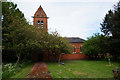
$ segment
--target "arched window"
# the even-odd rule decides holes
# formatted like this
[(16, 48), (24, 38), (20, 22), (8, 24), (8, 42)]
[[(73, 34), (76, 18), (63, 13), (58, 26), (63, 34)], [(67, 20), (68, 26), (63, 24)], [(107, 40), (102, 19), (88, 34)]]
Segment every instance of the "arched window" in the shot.
[(38, 23), (38, 30), (40, 26), (40, 21), (38, 19), (37, 25)]
[(43, 30), (43, 24), (44, 24), (42, 20), (41, 22), (41, 27)]

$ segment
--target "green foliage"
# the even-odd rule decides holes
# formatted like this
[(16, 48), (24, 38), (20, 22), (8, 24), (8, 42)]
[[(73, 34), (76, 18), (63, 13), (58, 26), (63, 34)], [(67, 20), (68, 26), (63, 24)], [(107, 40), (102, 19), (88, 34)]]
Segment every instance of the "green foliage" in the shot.
[[(27, 28), (29, 25), (26, 21), (25, 17), (24, 19), (24, 14), (17, 8), (17, 4), (15, 4), (11, 2), (2, 2), (2, 14), (3, 12), (2, 17), (3, 15), (2, 24), (2, 39), (3, 45), (2, 43), (3, 48), (2, 46), (3, 50), (3, 57), (4, 59), (3, 58), (3, 62), (5, 58), (4, 57), (6, 57), (6, 58), (10, 56), (9, 55), (11, 52), (13, 56), (12, 58), (16, 56), (17, 56), (18, 60), (19, 60), (19, 59), (24, 48), (25, 48), (24, 43), (26, 41), (25, 36), (26, 38), (25, 30), (29, 29)], [(16, 58), (12, 59), (15, 60), (15, 59)], [(8, 59), (9, 62), (9, 57)]]
[[(3, 2), (2, 5), (3, 13), (2, 17), (3, 16), (2, 22), (3, 24), (2, 38), (3, 45), (2, 43), (3, 55), (3, 61), (11, 62), (12, 61), (16, 61), (16, 65), (20, 60), (28, 59), (32, 60), (31, 59), (32, 54), (38, 52), (43, 52), (43, 55), (45, 51), (49, 51), (48, 52), (51, 50), (56, 55), (58, 55), (62, 53), (71, 53), (71, 46), (68, 41), (64, 38), (60, 37), (58, 33), (57, 32), (53, 32), (50, 34), (47, 32), (43, 30), (39, 30), (37, 27), (30, 25), (29, 24), (24, 17), (24, 14), (17, 8), (17, 4), (15, 4), (11, 2)], [(12, 57), (9, 57), (10, 56)]]
[(105, 34), (103, 35), (110, 36), (109, 40), (108, 41), (108, 45), (110, 45), (109, 50), (108, 50), (115, 58), (119, 56), (120, 56), (120, 44), (119, 46), (120, 42), (120, 35), (119, 37), (120, 33), (120, 1), (116, 4), (118, 5), (114, 5), (114, 10), (109, 10), (107, 14), (106, 14), (102, 23), (101, 22), (102, 29), (101, 27), (101, 31)]
[(30, 63), (28, 64), (26, 63), (25, 67), (22, 67), (21, 70), (14, 75), (9, 78), (25, 78), (31, 70), (34, 65), (34, 63)]
[(89, 40), (86, 40), (83, 46), (84, 52), (85, 54), (90, 55), (94, 55), (94, 56), (98, 54), (98, 53), (106, 55), (105, 54), (105, 53), (109, 53), (114, 57), (112, 58), (118, 59), (116, 58), (120, 56), (120, 44), (119, 46), (120, 42), (120, 35), (119, 37), (120, 33), (120, 26), (119, 28), (120, 22), (120, 0), (117, 5), (114, 6), (114, 10), (109, 10), (107, 14), (106, 14), (104, 19), (102, 23), (101, 24), (102, 28), (101, 26), (101, 31), (105, 34), (103, 35), (98, 35), (100, 34), (95, 35), (90, 38), (87, 39)]
[(2, 78), (9, 78), (17, 73), (27, 66), (31, 64), (30, 60), (29, 62), (25, 63), (25, 62), (21, 64), (17, 64), (17, 66), (15, 63), (11, 63), (3, 64), (2, 69), (3, 73), (2, 74)]
[(112, 11), (113, 10), (109, 10), (107, 14), (106, 14), (102, 24), (101, 23), (102, 29), (101, 27), (102, 32), (106, 35), (108, 35), (112, 34), (112, 37), (118, 38), (120, 34), (120, 26), (119, 28), (120, 20), (120, 0), (117, 5), (114, 6), (114, 10)]
[(83, 50), (86, 55), (90, 55), (97, 56), (99, 52), (101, 54), (108, 52), (106, 51), (107, 45), (107, 41), (108, 37), (102, 36), (104, 35), (96, 34), (95, 35), (89, 38), (87, 38), (89, 39), (85, 41), (83, 45)]
[(50, 45), (49, 49), (51, 49), (53, 53), (57, 54), (58, 52), (58, 54), (63, 53), (67, 53), (65, 54), (73, 52), (72, 51), (72, 45), (70, 45), (67, 39), (59, 36), (57, 32), (53, 32), (52, 35), (50, 33), (51, 39), (52, 40), (49, 40), (50, 42), (49, 46)]

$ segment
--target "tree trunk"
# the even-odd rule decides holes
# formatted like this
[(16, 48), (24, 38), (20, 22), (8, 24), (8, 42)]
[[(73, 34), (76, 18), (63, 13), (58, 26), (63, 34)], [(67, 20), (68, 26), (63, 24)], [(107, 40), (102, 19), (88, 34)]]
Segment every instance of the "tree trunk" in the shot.
[(60, 63), (61, 58), (61, 54), (60, 53), (58, 63)]
[(110, 58), (108, 58), (109, 64), (110, 65), (111, 65)]
[(49, 49), (48, 52), (48, 60), (46, 61), (49, 61)]
[(16, 64), (17, 65), (20, 59), (20, 55), (17, 55), (17, 59)]
[(55, 54), (55, 62), (59, 61), (58, 60), (58, 54)]

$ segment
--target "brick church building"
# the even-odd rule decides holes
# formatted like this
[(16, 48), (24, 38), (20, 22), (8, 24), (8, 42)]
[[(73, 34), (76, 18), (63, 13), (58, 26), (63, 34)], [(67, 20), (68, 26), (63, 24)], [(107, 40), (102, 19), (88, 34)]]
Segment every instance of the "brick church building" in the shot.
[[(73, 53), (72, 55), (69, 54), (67, 55), (68, 54), (64, 55), (63, 56), (63, 60), (70, 59), (82, 59), (87, 58), (87, 56), (83, 54), (82, 53), (82, 46), (85, 40), (78, 37), (67, 37), (68, 40), (70, 44), (73, 44), (71, 45), (75, 48), (73, 48)], [(39, 29), (41, 30), (41, 29), (45, 31), (48, 31), (47, 20), (48, 18), (45, 12), (41, 6), (40, 6), (35, 13), (33, 17), (33, 25)], [(73, 55), (74, 54), (75, 54), (77, 55)]]
[(73, 48), (74, 46), (73, 50), (73, 54), (74, 54), (78, 53), (76, 54), (82, 53), (82, 47), (85, 40), (78, 37), (67, 37), (68, 40), (71, 45), (72, 43)]

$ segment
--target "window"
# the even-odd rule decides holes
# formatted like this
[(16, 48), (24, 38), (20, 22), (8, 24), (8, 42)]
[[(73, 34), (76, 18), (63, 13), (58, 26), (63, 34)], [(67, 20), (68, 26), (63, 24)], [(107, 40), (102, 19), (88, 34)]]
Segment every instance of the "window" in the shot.
[(76, 53), (75, 50), (75, 46), (74, 48), (73, 51), (74, 49), (73, 53), (75, 54)]
[(82, 47), (80, 47), (80, 53), (82, 53)]
[(75, 53), (75, 49), (74, 47), (74, 51)]
[(41, 21), (41, 27), (43, 30), (43, 21)]
[(38, 30), (40, 26), (40, 21), (38, 19), (37, 25), (38, 23)]

